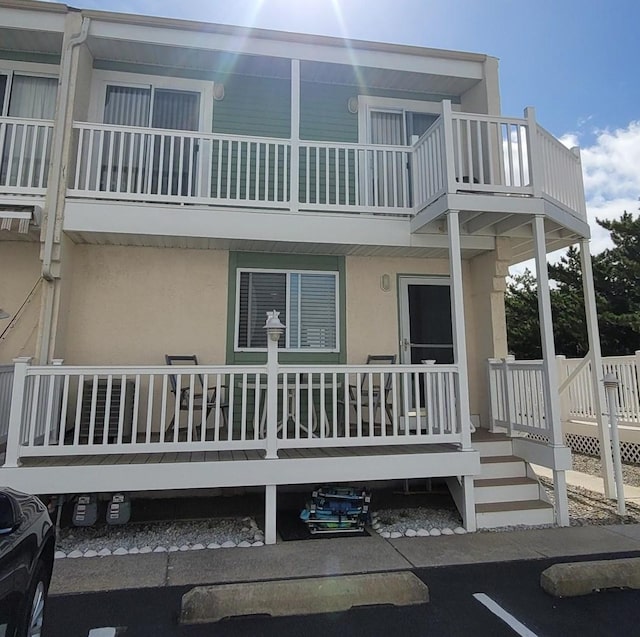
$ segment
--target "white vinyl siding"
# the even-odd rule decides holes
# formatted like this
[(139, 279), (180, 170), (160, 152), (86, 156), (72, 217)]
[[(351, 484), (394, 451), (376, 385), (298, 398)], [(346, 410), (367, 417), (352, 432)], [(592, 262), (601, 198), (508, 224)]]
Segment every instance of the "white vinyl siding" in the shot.
[(280, 347), (294, 351), (329, 351), (334, 352), (338, 350), (338, 283), (337, 272), (242, 270), (238, 271), (237, 301), (236, 351), (265, 349), (267, 344), (264, 327), (267, 312), (275, 309), (280, 312), (280, 318), (286, 326), (285, 336), (280, 342)]

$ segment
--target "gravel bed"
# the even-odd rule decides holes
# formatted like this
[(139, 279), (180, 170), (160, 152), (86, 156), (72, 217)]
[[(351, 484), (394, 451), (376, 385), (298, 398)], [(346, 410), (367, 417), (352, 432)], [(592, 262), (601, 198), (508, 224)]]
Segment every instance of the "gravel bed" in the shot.
[[(573, 470), (584, 473), (597, 476), (601, 476), (601, 458), (581, 454), (573, 453)], [(631, 486), (640, 487), (640, 465), (622, 463), (622, 470), (624, 483)]]
[(160, 522), (137, 524), (130, 523), (123, 526), (111, 526), (104, 524), (92, 527), (74, 527), (61, 529), (57, 541), (57, 557), (92, 557), (96, 555), (125, 554), (195, 550), (207, 548), (259, 546), (263, 545), (265, 535), (252, 518), (227, 518), (192, 521)]
[[(570, 522), (571, 526), (603, 525), (618, 524), (628, 524), (640, 523), (640, 507), (627, 501), (626, 506), (627, 515), (623, 517), (618, 515), (616, 501), (605, 498), (602, 494), (569, 484), (567, 488)], [(540, 481), (545, 488), (551, 501), (554, 502), (553, 483), (545, 478), (540, 478)]]
[(386, 509), (377, 511), (372, 514), (372, 527), (383, 537), (396, 538), (402, 536), (410, 537), (431, 535), (432, 536), (458, 534), (465, 532), (462, 526), (462, 521), (456, 509), (440, 508), (414, 507), (416, 508)]

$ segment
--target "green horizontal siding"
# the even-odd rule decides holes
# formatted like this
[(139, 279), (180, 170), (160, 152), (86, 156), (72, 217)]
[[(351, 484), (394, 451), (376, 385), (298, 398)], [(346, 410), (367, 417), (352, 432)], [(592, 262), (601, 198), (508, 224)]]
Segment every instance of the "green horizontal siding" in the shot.
[(60, 65), (60, 55), (23, 51), (6, 50), (0, 49), (0, 59), (5, 60), (19, 61), (26, 62), (56, 65)]
[(329, 141), (352, 143), (358, 143), (358, 116), (349, 112), (347, 108), (348, 99), (358, 93), (355, 87), (305, 82), (301, 82), (300, 99), (300, 137), (304, 140)]
[(290, 85), (289, 80), (230, 75), (223, 81), (225, 88), (224, 100), (214, 102), (213, 129), (215, 133), (269, 137), (290, 138)]

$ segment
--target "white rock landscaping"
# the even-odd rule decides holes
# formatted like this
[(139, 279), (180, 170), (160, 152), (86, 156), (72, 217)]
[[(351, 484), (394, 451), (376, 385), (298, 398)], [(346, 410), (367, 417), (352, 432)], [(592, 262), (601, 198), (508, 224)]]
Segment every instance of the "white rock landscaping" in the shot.
[(91, 527), (63, 528), (60, 532), (57, 543), (56, 559), (63, 559), (69, 557), (98, 557), (170, 552), (239, 547), (264, 546), (264, 533), (253, 518), (241, 518), (227, 518), (192, 521), (163, 522), (125, 525), (115, 527), (104, 524)]

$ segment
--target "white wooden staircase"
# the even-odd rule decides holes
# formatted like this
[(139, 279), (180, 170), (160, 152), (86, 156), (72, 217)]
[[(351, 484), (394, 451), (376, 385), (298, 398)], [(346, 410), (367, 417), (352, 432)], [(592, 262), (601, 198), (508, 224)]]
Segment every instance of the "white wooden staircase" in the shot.
[(513, 447), (511, 439), (507, 435), (489, 433), (485, 430), (477, 430), (472, 437), (472, 446), (480, 452), (481, 473), (475, 480), (474, 492), (476, 507), (476, 521), (478, 529), (522, 525), (554, 524), (554, 511), (536, 475), (526, 461), (513, 455)]

